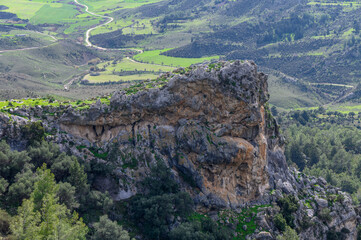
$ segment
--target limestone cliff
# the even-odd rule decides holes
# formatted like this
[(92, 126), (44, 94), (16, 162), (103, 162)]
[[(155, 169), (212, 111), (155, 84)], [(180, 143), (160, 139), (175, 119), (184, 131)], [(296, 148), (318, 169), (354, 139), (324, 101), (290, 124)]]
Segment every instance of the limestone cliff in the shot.
[[(112, 95), (109, 105), (99, 101), (88, 109), (77, 109), (72, 106), (14, 109), (14, 113), (33, 119), (40, 116), (44, 125), (52, 135), (48, 138), (62, 145), (64, 149), (86, 160), (95, 159), (102, 164), (112, 165), (116, 178), (98, 177), (98, 189), (111, 192), (115, 200), (127, 199), (137, 193), (137, 183), (149, 170), (149, 166), (157, 160), (165, 161), (184, 190), (190, 192), (199, 210), (205, 212), (218, 211), (227, 208), (237, 211), (242, 207), (258, 204), (271, 204), (258, 213), (256, 221), (260, 227), (252, 236), (259, 239), (271, 239), (279, 233), (273, 222), (273, 216), (278, 212), (271, 205), (286, 194), (294, 195), (301, 204), (295, 219), (295, 225), (300, 227), (305, 217), (318, 224), (300, 230), (300, 236), (304, 239), (326, 239), (326, 233), (332, 229), (337, 232), (347, 228), (346, 239), (355, 239), (358, 217), (348, 195), (328, 185), (323, 179), (309, 178), (294, 170), (288, 169), (283, 152), (283, 139), (279, 134), (277, 125), (269, 111), (267, 103), (268, 97), (267, 76), (258, 72), (255, 63), (235, 61), (204, 64), (174, 71), (164, 75), (155, 80), (138, 83)], [(334, 220), (327, 224), (316, 215), (325, 207), (331, 208)], [(4, 116), (0, 133), (3, 137), (11, 132)], [(338, 201), (330, 201), (330, 195), (336, 196), (343, 195)], [(315, 205), (308, 208), (310, 198)], [(21, 125), (20, 119), (14, 118), (15, 122)]]
[(267, 127), (278, 128), (272, 123), (267, 123), (265, 107), (268, 97), (266, 75), (257, 72), (256, 65), (250, 62), (243, 63), (235, 62), (230, 64), (221, 63), (211, 68), (207, 65), (201, 66), (185, 74), (177, 74), (168, 77), (170, 82), (160, 88), (155, 88), (129, 95), (124, 92), (115, 94), (112, 98), (110, 104), (110, 109), (101, 106), (81, 113), (71, 111), (63, 115), (60, 119), (62, 129), (66, 132), (100, 146), (107, 146), (109, 142), (118, 143), (120, 148), (123, 152), (136, 151), (136, 154), (155, 152), (172, 167), (178, 175), (191, 177), (200, 193), (196, 195), (203, 203), (207, 199), (212, 199), (211, 203), (222, 207), (236, 206), (256, 199), (264, 193), (269, 187), (267, 168), (267, 151), (272, 151), (279, 139), (276, 131), (268, 131)]

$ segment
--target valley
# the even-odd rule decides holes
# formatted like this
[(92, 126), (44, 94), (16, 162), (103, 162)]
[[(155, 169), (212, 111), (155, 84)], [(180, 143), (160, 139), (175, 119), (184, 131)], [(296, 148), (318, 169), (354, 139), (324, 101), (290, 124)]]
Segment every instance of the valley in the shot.
[[(48, 47), (57, 49), (60, 42), (69, 41), (89, 47), (97, 52), (94, 56), (101, 59), (100, 67), (69, 65), (69, 60), (58, 61), (49, 75), (42, 79), (37, 76), (25, 76), (43, 86), (58, 84), (57, 89), (34, 91), (34, 95), (54, 94), (58, 96), (74, 98), (79, 97), (78, 90), (97, 85), (99, 94), (106, 94), (109, 82), (115, 90), (132, 81), (138, 81), (156, 77), (159, 72), (169, 70), (168, 66), (176, 68), (214, 59), (253, 59), (261, 69), (272, 75), (271, 80), (271, 102), (283, 110), (324, 105), (333, 109), (333, 103), (356, 87), (360, 75), (358, 58), (360, 41), (359, 30), (360, 23), (356, 20), (347, 24), (347, 19), (355, 15), (361, 7), (360, 2), (297, 1), (297, 4), (283, 4), (281, 9), (277, 0), (270, 3), (268, 12), (264, 10), (267, 3), (262, 1), (256, 4), (250, 4), (246, 1), (208, 0), (197, 3), (184, 0), (179, 2), (154, 0), (150, 1), (78, 0), (47, 1), (43, 0), (16, 0), (3, 5), (0, 15), (4, 15), (0, 21), (0, 59), (9, 56), (48, 51)], [(129, 71), (120, 67), (108, 68), (104, 71), (98, 72), (109, 61), (120, 61), (132, 59), (139, 64)], [(18, 76), (23, 66), (27, 62), (22, 60), (12, 65), (8, 62), (0, 66), (1, 72)], [(59, 68), (74, 68), (64, 76), (63, 82), (49, 80), (60, 74)], [(72, 82), (64, 93), (61, 89), (68, 81)], [(348, 65), (339, 65), (339, 55)], [(144, 64), (161, 65), (157, 70)], [(276, 94), (282, 87), (284, 95)], [(358, 105), (353, 98), (349, 104)], [(7, 91), (20, 85), (15, 84)], [(23, 10), (22, 6), (27, 6), (27, 11)], [(320, 27), (311, 29), (316, 24)], [(223, 15), (228, 10), (229, 14)], [(276, 19), (271, 13), (276, 14)]]

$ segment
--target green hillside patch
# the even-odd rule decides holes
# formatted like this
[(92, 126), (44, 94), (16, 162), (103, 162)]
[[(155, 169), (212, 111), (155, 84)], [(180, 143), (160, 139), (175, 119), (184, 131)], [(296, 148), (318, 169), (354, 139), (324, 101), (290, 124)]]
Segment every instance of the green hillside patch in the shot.
[(105, 73), (110, 73), (114, 71), (147, 71), (162, 72), (166, 72), (174, 70), (174, 68), (172, 67), (153, 64), (149, 64), (145, 63), (137, 62), (133, 60), (128, 58), (124, 58), (119, 62), (112, 64), (115, 62), (108, 61), (110, 62), (101, 63), (97, 66), (100, 68), (105, 68)]
[(114, 31), (114, 30), (123, 28), (131, 25), (132, 23), (131, 19), (118, 19), (104, 26), (94, 29), (91, 33), (91, 35), (95, 35), (109, 32)]
[(34, 24), (40, 24), (49, 23), (49, 24), (62, 22), (62, 20), (73, 18), (78, 12), (74, 7), (74, 5), (66, 4), (46, 4), (34, 14), (36, 15), (30, 19), (30, 22)]
[(355, 30), (352, 28), (349, 29), (342, 34), (342, 38), (345, 39), (349, 39), (353, 34)]
[(6, 1), (5, 5), (9, 8), (4, 11), (17, 14), (18, 17), (24, 19), (29, 19), (33, 17), (37, 11), (43, 7), (46, 3), (43, 1), (37, 1), (19, 0), (13, 0), (9, 1)]
[(269, 73), (269, 81), (270, 103), (282, 109), (294, 109), (302, 107), (309, 107), (316, 106), (320, 104), (320, 102), (316, 94), (308, 89), (301, 85), (298, 85), (294, 83), (289, 83), (285, 82), (280, 79), (273, 73)]
[(96, 83), (100, 83), (119, 82), (126, 82), (140, 80), (144, 80), (153, 79), (158, 77), (158, 74), (138, 74), (122, 76), (112, 75), (107, 74), (103, 74), (96, 76), (92, 76), (89, 74), (84, 77), (83, 82), (84, 80), (86, 81), (87, 79), (87, 83), (93, 84)]
[(157, 20), (155, 19), (141, 19), (131, 24), (128, 24), (128, 26), (122, 29), (123, 34), (137, 34), (135, 35), (144, 34), (153, 34), (158, 32), (153, 28), (153, 27), (151, 23), (152, 20)]
[[(39, 39), (47, 41), (54, 41), (54, 39), (45, 33), (41, 33), (33, 31), (27, 30), (13, 30), (9, 32), (10, 37), (11, 36), (15, 36), (20, 34), (26, 34), (26, 35), (31, 37), (35, 39)], [(2, 36), (4, 36), (3, 34)]]
[(86, 27), (87, 28), (91, 26), (99, 24), (102, 19), (98, 18), (99, 19), (89, 18), (83, 18), (79, 19), (72, 24), (66, 29), (64, 30), (64, 34), (69, 34), (73, 33), (77, 31), (79, 31), (79, 29), (82, 29), (82, 31), (86, 31)]
[(327, 111), (337, 111), (341, 112), (345, 114), (347, 114), (351, 112), (353, 112), (357, 113), (361, 112), (361, 106), (360, 104), (352, 103), (346, 103), (344, 104), (338, 104), (329, 106), (329, 108), (327, 108)]
[(102, 83), (117, 82), (126, 82), (138, 80), (142, 80), (153, 79), (158, 77), (160, 73), (165, 72), (169, 72), (175, 69), (172, 67), (153, 64), (141, 63), (133, 60), (129, 58), (125, 58), (119, 61), (109, 61), (98, 64), (96, 67), (98, 71), (91, 74), (86, 75), (83, 79), (83, 83), (88, 84)]
[(80, 0), (79, 2), (83, 4), (85, 4), (89, 6), (89, 11), (96, 11), (96, 13), (101, 12), (108, 11), (109, 9), (124, 8), (134, 8), (139, 7), (143, 5), (159, 2), (162, 0), (125, 0), (121, 1), (117, 0), (96, 0), (98, 1), (90, 0)]
[[(52, 97), (47, 97), (43, 98), (27, 98), (14, 100), (0, 101), (0, 111), (2, 112), (6, 112), (11, 114), (10, 109), (26, 107), (45, 106), (59, 107), (61, 105), (70, 105), (77, 109), (81, 110), (82, 109), (87, 109), (93, 104), (95, 104), (98, 99), (98, 98), (89, 99), (85, 100), (69, 101), (60, 101), (56, 100)], [(102, 103), (105, 104), (109, 105), (110, 103), (110, 97), (112, 96), (107, 96), (99, 98)]]
[(135, 56), (134, 55), (134, 59), (140, 62), (170, 66), (179, 67), (185, 67), (189, 66), (193, 64), (200, 63), (214, 59), (219, 59), (219, 56), (208, 57), (200, 58), (186, 58), (172, 57), (161, 55), (159, 55), (163, 52), (170, 50), (171, 49), (163, 49), (165, 50), (160, 50), (146, 51), (142, 53)]

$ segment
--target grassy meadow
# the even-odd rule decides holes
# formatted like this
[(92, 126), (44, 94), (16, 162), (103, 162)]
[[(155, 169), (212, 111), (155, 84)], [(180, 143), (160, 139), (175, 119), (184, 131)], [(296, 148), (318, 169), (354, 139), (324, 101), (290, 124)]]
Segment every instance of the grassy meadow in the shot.
[(110, 61), (96, 65), (100, 68), (105, 68), (105, 73), (110, 73), (114, 71), (147, 71), (162, 72), (166, 72), (174, 70), (174, 68), (172, 67), (153, 64), (149, 64), (145, 63), (137, 62), (129, 58), (125, 58), (120, 61), (121, 62), (116, 62), (114, 65), (112, 61)]
[[(138, 80), (142, 80), (153, 79), (157, 77), (160, 73), (164, 72), (168, 72), (174, 70), (174, 67), (187, 67), (193, 64), (198, 63), (205, 61), (214, 59), (219, 57), (197, 58), (178, 58), (159, 55), (163, 50), (156, 50), (154, 51), (149, 51), (139, 54), (134, 57), (135, 60), (127, 57), (119, 61), (109, 61), (100, 63), (96, 66), (99, 70), (96, 75), (92, 74), (87, 75), (82, 79), (88, 81), (88, 83), (97, 83), (120, 82), (126, 82)], [(140, 60), (142, 62), (137, 62)]]
[(163, 49), (165, 50), (160, 50), (146, 51), (135, 56), (133, 57), (136, 61), (154, 64), (156, 64), (175, 67), (187, 67), (193, 64), (200, 63), (214, 59), (219, 59), (219, 56), (208, 57), (200, 58), (187, 58), (171, 57), (163, 55), (160, 55), (161, 53), (166, 51), (170, 49)]
[(96, 0), (98, 1), (90, 0), (81, 0), (78, 2), (85, 4), (89, 6), (89, 11), (102, 12), (111, 12), (116, 9), (125, 8), (134, 8), (142, 6), (143, 5), (159, 2), (162, 0), (120, 0), (122, 1), (116, 0)]
[[(174, 70), (174, 67), (156, 65), (154, 64), (150, 64), (137, 62), (129, 58), (124, 58), (119, 61), (109, 61), (98, 64), (97, 67), (99, 69), (104, 69), (97, 73), (101, 74), (97, 76), (92, 76), (89, 74), (84, 77), (84, 80), (88, 80), (89, 83), (96, 83), (119, 82), (126, 82), (138, 80), (142, 80), (153, 79), (157, 77), (160, 73)], [(128, 74), (120, 76), (116, 73), (121, 73), (123, 72), (128, 72)]]
[(90, 105), (95, 104), (99, 98), (101, 102), (105, 104), (109, 104), (110, 102), (110, 97), (112, 96), (108, 96), (97, 98), (82, 100), (71, 101), (67, 100), (66, 101), (62, 100), (58, 100), (51, 96), (48, 97), (40, 98), (31, 98), (17, 99), (4, 101), (0, 101), (0, 111), (5, 112), (13, 108), (31, 107), (40, 106), (49, 106), (58, 107), (61, 105), (70, 105), (78, 109), (86, 109), (90, 107)]
[(129, 82), (139, 80), (143, 80), (154, 79), (158, 77), (160, 75), (158, 74), (136, 74), (123, 76), (111, 75), (106, 74), (102, 74), (98, 76), (85, 75), (84, 80), (88, 80), (88, 82), (92, 84), (97, 83), (119, 82)]

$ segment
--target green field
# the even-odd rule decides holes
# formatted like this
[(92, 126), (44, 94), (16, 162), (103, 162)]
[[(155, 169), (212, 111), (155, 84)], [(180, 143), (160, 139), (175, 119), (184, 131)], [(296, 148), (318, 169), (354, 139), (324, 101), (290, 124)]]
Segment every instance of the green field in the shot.
[(331, 105), (325, 109), (328, 111), (340, 111), (340, 112), (348, 114), (350, 112), (354, 112), (356, 113), (361, 112), (361, 106), (360, 104), (350, 103), (352, 104), (348, 103), (346, 103), (351, 105), (343, 105), (341, 104)]
[(49, 23), (49, 24), (62, 22), (63, 21), (67, 19), (73, 19), (76, 15), (78, 12), (75, 7), (74, 5), (66, 4), (46, 4), (35, 13), (35, 16), (30, 19), (31, 24), (40, 24)]
[[(12, 0), (3, 4), (9, 8), (5, 11), (17, 14), (19, 18), (26, 19), (32, 24), (58, 24), (61, 26), (56, 29), (49, 28), (48, 31), (57, 34), (62, 33), (69, 34), (74, 32), (79, 35), (83, 35), (83, 34), (90, 26), (98, 24), (100, 20), (99, 16), (94, 20), (92, 20), (96, 17), (93, 17), (89, 14), (80, 14), (73, 0), (64, 0), (60, 2), (51, 1), (43, 0)], [(82, 27), (84, 29), (78, 29)], [(75, 30), (81, 30), (78, 32)]]
[[(62, 0), (58, 1), (42, 0), (12, 0), (1, 3), (9, 8), (4, 11), (16, 14), (19, 18), (29, 20), (30, 23), (35, 25), (40, 24), (59, 24), (59, 27), (46, 29), (49, 31), (59, 34), (66, 34), (74, 37), (74, 38), (83, 36), (87, 29), (98, 24), (105, 19), (86, 13), (84, 8), (79, 6), (74, 3), (74, 0)], [(159, 2), (160, 0), (124, 0), (120, 1), (116, 0), (79, 0), (80, 3), (88, 5), (90, 11), (100, 15), (112, 15), (113, 12), (122, 9), (133, 8), (148, 4)], [(133, 17), (126, 19), (118, 19), (106, 26), (100, 28), (91, 33), (93, 35), (113, 31), (124, 27), (124, 33), (147, 34), (152, 32), (155, 33), (149, 21), (149, 19), (145, 20), (132, 21)]]
[[(347, 113), (353, 112), (357, 113), (361, 112), (361, 106), (360, 104), (350, 103), (345, 103), (350, 105), (337, 104), (333, 105), (324, 105), (323, 107), (325, 108), (326, 112), (331, 112), (336, 111), (340, 112), (344, 114), (349, 114)], [(296, 108), (293, 110), (302, 110), (300, 111), (307, 110), (314, 110), (320, 108), (318, 107), (303, 107), (301, 108)], [(323, 116), (326, 118), (327, 116), (328, 115)]]
[(154, 79), (158, 77), (160, 75), (156, 74), (138, 74), (122, 76), (112, 75), (103, 74), (105, 75), (94, 76), (86, 75), (84, 78), (84, 80), (88, 80), (90, 84), (91, 83), (98, 83), (117, 82), (126, 82), (138, 80), (143, 80)]
[(81, 0), (78, 2), (88, 5), (90, 11), (103, 12), (113, 12), (109, 10), (112, 10), (120, 8), (133, 8), (148, 4), (159, 2), (162, 0), (110, 0)]
[[(47, 4), (45, 0), (36, 0), (32, 1), (26, 0), (12, 0), (10, 1), (6, 1), (6, 3), (1, 3), (3, 4), (9, 8), (10, 9), (5, 10), (5, 11), (17, 14), (19, 18), (26, 19), (31, 19), (34, 15), (35, 17), (36, 12), (40, 10), (43, 6)], [(58, 3), (55, 5), (63, 5)]]
[(128, 24), (128, 26), (123, 28), (123, 34), (153, 34), (158, 32), (152, 27), (150, 21), (155, 19), (142, 19), (137, 21), (136, 21), (133, 23), (130, 21), (132, 24)]
[(82, 32), (86, 30), (86, 28), (91, 26), (99, 24), (99, 23), (101, 19), (93, 18), (83, 18), (81, 19), (80, 19), (73, 24), (70, 24), (70, 26), (64, 30), (64, 34), (71, 34), (75, 32)]
[[(90, 84), (91, 83), (96, 83), (119, 82), (119, 81), (124, 82), (138, 80), (142, 80), (153, 79), (157, 77), (162, 72), (166, 72), (174, 70), (173, 67), (150, 64), (137, 62), (129, 58), (124, 58), (120, 61), (109, 61), (98, 64), (97, 67), (99, 69), (103, 69), (104, 70), (99, 72), (100, 76), (92, 76), (89, 74), (84, 77), (84, 80), (88, 80)], [(133, 72), (127, 75), (123, 76), (117, 75), (116, 72)], [(136, 74), (139, 71), (143, 71), (143, 73)]]
[(103, 67), (107, 70), (103, 73), (110, 73), (114, 71), (147, 71), (162, 72), (166, 72), (174, 70), (174, 68), (173, 67), (157, 65), (153, 64), (142, 63), (134, 61), (133, 60), (128, 58), (124, 58), (119, 62), (115, 64), (113, 64), (110, 60), (109, 62), (101, 63), (97, 66), (100, 68), (104, 68)]
[(138, 61), (147, 63), (164, 65), (168, 66), (181, 67), (187, 67), (193, 64), (200, 63), (214, 59), (219, 59), (219, 56), (208, 57), (200, 58), (184, 58), (172, 57), (161, 55), (159, 54), (161, 53), (169, 50), (171, 49), (163, 49), (165, 50), (160, 50), (146, 51), (142, 53), (135, 56), (134, 55), (134, 59)]

